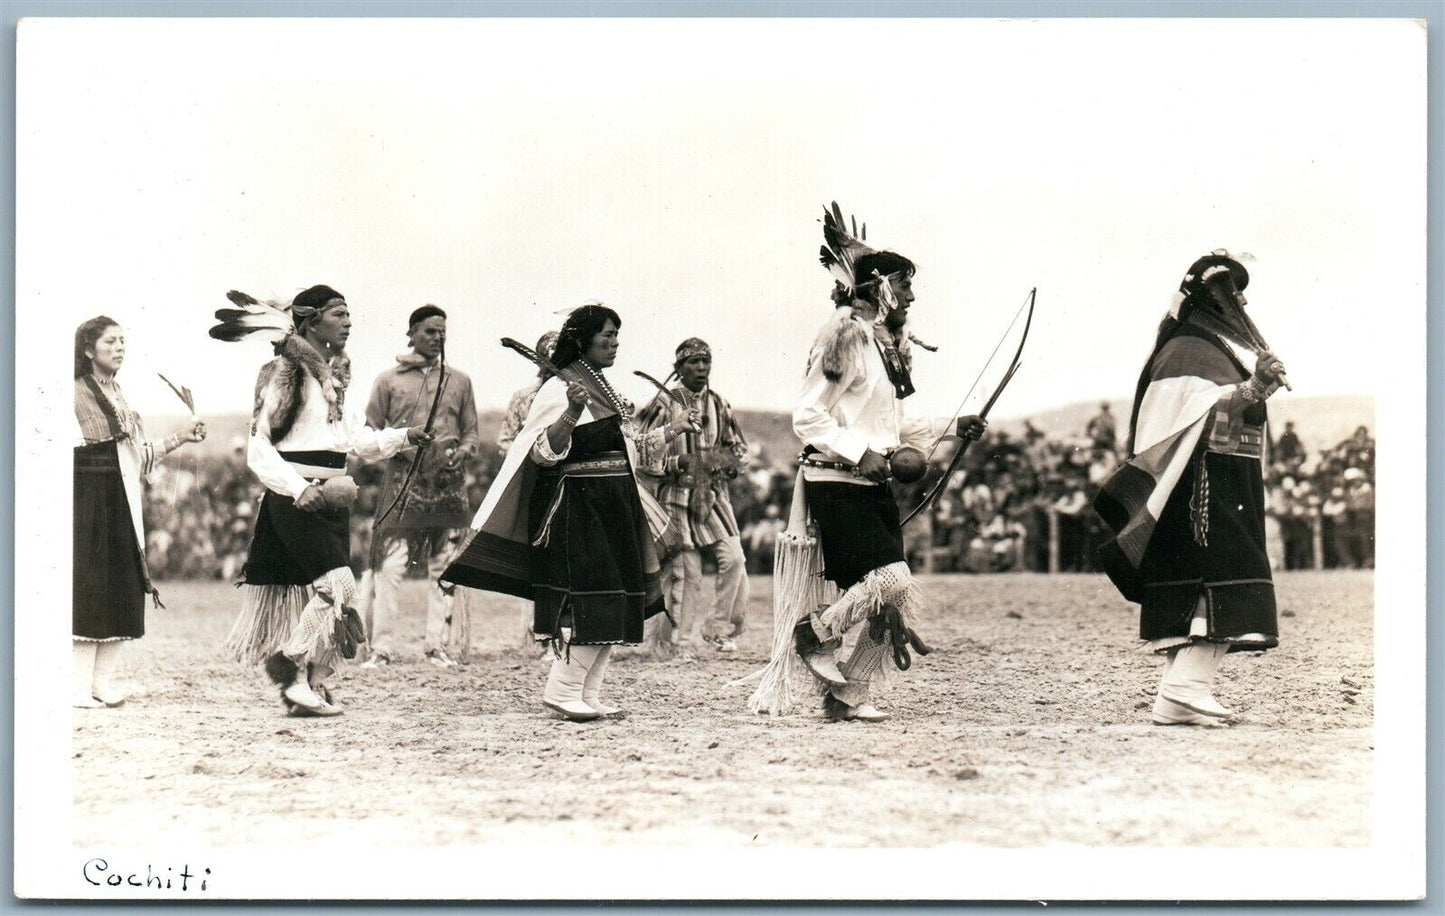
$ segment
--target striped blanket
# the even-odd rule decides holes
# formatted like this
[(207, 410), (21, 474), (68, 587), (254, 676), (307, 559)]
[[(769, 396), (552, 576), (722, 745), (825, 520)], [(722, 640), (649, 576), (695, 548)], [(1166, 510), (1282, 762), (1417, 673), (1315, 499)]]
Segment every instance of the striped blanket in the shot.
[(1118, 468), (1094, 499), (1094, 507), (1112, 534), (1098, 549), (1100, 563), (1126, 600), (1141, 601), (1141, 565), (1163, 510), (1193, 456), (1202, 447), (1201, 439), (1243, 376), (1248, 377), (1241, 363), (1217, 337), (1187, 327), (1162, 347), (1152, 362), (1149, 382), (1139, 404), (1134, 439), (1136, 453)]

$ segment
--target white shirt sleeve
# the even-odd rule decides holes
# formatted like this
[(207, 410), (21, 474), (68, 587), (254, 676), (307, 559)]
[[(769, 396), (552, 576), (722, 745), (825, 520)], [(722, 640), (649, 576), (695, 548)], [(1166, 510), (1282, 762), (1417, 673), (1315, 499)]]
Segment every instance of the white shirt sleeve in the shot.
[(805, 380), (793, 416), (793, 430), (804, 444), (828, 450), (856, 464), (868, 450), (868, 437), (863, 431), (845, 428), (830, 413), (845, 392), (854, 385), (865, 381), (862, 362), (854, 356), (848, 360), (836, 382), (826, 378), (821, 367), (822, 360), (815, 357)]
[(931, 447), (935, 442), (953, 431), (954, 422), (952, 418), (940, 417), (917, 418), (908, 416), (905, 408), (900, 404), (900, 438), (902, 443), (926, 449)]
[(368, 463), (392, 457), (406, 446), (408, 429), (404, 427), (377, 430), (369, 426), (361, 426), (356, 432), (348, 452)]
[[(570, 434), (565, 447), (557, 454), (552, 450), (547, 431), (551, 424), (561, 417), (567, 408), (566, 387), (560, 380), (551, 377), (540, 389), (532, 404), (519, 439), (529, 434), (533, 435), (531, 454), (534, 462), (543, 467), (550, 467), (565, 459), (570, 452), (571, 441)], [(579, 424), (589, 421), (591, 414), (586, 407), (578, 420)], [(529, 432), (536, 429), (535, 435)]]
[(269, 490), (293, 498), (298, 497), (309, 485), (308, 481), (304, 478), (282, 458), (271, 440), (269, 418), (277, 403), (273, 385), (267, 384), (249, 442), (247, 462), (249, 467)]

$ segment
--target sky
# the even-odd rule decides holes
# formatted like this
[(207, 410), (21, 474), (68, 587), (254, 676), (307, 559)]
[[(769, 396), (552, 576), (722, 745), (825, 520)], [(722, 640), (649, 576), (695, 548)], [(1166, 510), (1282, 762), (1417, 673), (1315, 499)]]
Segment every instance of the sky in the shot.
[(37, 374), (64, 388), (74, 326), (102, 312), (124, 325), (129, 353), (120, 381), (142, 414), (181, 411), (157, 371), (193, 389), (200, 414), (249, 410), (255, 373), (271, 351), (264, 343), (220, 344), (205, 335), (228, 289), (287, 296), (318, 282), (341, 289), (353, 308), (353, 390), (360, 396), (405, 346), (406, 315), (425, 302), (449, 310), (448, 359), (473, 378), (479, 407), (501, 407), (532, 370), (496, 342), (504, 335), (532, 342), (570, 307), (597, 297), (622, 314), (622, 348), (613, 382), (638, 400), (649, 395), (631, 369), (666, 375), (676, 343), (697, 334), (714, 346), (714, 386), (740, 408), (790, 409), (814, 332), (829, 315), (831, 278), (817, 261), (823, 204), (833, 200), (868, 224), (870, 241), (916, 261), (914, 331), (942, 349), (916, 357), (916, 413), (953, 413), (1029, 289), (1038, 287), (1038, 310), (1021, 369), (995, 413), (1013, 416), (1087, 398), (1128, 396), (1169, 298), (1191, 261), (1217, 246), (1253, 254), (1250, 308), (1302, 394), (1369, 393), (1382, 384), (1376, 356), (1399, 350), (1403, 326), (1423, 331), (1425, 247), (1425, 29), (1403, 20), (445, 20), (25, 20), (19, 27), (17, 129), (17, 300), (21, 340), (61, 342)]

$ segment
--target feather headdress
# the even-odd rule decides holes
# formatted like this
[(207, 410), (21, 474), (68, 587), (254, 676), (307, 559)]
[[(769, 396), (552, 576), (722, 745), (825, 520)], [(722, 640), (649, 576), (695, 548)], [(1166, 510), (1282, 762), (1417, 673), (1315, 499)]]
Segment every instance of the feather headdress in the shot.
[(219, 309), (214, 313), (219, 323), (209, 330), (209, 335), (215, 339), (230, 342), (235, 342), (255, 337), (266, 340), (277, 346), (296, 330), (290, 303), (273, 300), (262, 301), (240, 291), (232, 290), (225, 295), (236, 307)]
[(838, 204), (835, 200), (830, 207), (825, 206), (823, 224), (824, 244), (820, 249), (820, 261), (834, 277), (840, 287), (851, 297), (856, 291), (855, 263), (865, 255), (875, 253), (874, 249), (865, 244), (866, 236), (866, 222), (859, 226), (855, 218), (850, 216), (846, 223)]
[[(820, 249), (820, 261), (835, 278), (833, 298), (838, 306), (852, 306), (860, 288), (879, 283), (878, 308), (873, 320), (881, 325), (888, 313), (898, 307), (890, 284), (883, 282), (886, 278), (875, 270), (872, 279), (857, 282), (856, 267), (858, 259), (878, 252), (866, 243), (866, 222), (860, 224), (852, 214), (846, 220), (837, 202), (833, 201), (830, 207), (825, 205), (823, 222), (824, 244)], [(909, 331), (905, 338), (931, 352), (936, 352), (938, 347), (926, 342)]]

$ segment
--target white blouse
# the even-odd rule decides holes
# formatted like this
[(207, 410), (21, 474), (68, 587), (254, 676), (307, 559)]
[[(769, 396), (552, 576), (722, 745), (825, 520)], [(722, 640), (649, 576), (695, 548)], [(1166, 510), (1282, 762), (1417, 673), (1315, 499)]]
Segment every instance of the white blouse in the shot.
[(301, 403), (292, 427), (280, 442), (273, 443), (270, 438), (270, 416), (279, 401), (274, 384), (268, 385), (248, 447), (248, 466), (269, 490), (296, 499), (311, 483), (280, 455), (280, 451), (332, 451), (353, 455), (365, 461), (375, 461), (391, 457), (407, 444), (407, 428), (374, 429), (366, 425), (364, 411), (349, 397), (344, 404), (341, 419), (333, 423), (328, 418), (328, 405), (319, 382), (308, 372), (302, 371)]

